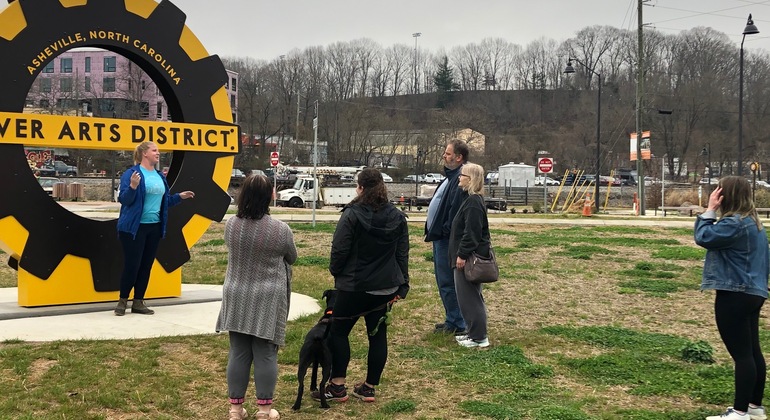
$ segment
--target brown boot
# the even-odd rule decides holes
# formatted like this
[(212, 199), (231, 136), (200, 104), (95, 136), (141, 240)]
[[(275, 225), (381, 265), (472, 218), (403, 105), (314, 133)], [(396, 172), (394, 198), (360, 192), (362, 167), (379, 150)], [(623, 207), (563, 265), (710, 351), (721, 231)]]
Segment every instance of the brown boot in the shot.
[(134, 299), (132, 302), (131, 312), (146, 315), (150, 315), (154, 314), (154, 310), (149, 309), (145, 304), (143, 299)]
[(115, 309), (114, 310), (115, 315), (117, 316), (121, 316), (125, 315), (125, 312), (127, 307), (127, 303), (128, 299), (120, 298), (118, 303)]

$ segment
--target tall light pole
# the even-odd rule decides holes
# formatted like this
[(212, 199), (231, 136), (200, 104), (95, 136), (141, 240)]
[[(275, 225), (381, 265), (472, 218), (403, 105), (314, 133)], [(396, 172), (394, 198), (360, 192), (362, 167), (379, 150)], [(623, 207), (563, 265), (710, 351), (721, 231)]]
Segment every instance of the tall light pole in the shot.
[(710, 142), (706, 142), (704, 147), (702, 150), (701, 155), (706, 156), (707, 156), (708, 166), (708, 185), (709, 185), (708, 189), (709, 193), (711, 189), (711, 179), (712, 175), (711, 160), (711, 155)]
[(744, 84), (743, 80), (744, 74), (744, 43), (746, 35), (751, 35), (759, 33), (759, 31), (752, 20), (752, 16), (750, 13), (744, 30), (740, 48), (739, 80), (739, 88), (738, 137), (738, 175), (741, 176), (743, 167), (742, 144), (743, 136), (743, 88)]
[(563, 73), (568, 74), (575, 73), (575, 69), (572, 65), (573, 60), (585, 68), (593, 75), (597, 76), (598, 84), (597, 113), (596, 134), (596, 171), (594, 201), (597, 214), (599, 211), (600, 204), (599, 195), (600, 173), (601, 162), (600, 153), (601, 114), (601, 99), (602, 75), (579, 60), (574, 58), (568, 58), (568, 63)]
[(421, 35), (420, 31), (412, 34), (415, 40), (414, 55), (414, 83), (413, 94), (419, 94), (418, 75), (418, 47), (417, 43), (418, 39)]

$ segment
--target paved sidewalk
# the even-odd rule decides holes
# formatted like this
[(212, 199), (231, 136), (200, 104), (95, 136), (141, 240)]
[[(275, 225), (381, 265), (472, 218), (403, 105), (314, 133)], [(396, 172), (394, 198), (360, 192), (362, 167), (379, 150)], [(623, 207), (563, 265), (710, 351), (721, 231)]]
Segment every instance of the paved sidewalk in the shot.
[[(200, 285), (182, 284), (182, 297), (147, 300), (148, 304), (156, 313), (151, 316), (131, 314), (129, 309), (125, 316), (119, 317), (114, 315), (115, 302), (55, 306), (32, 308), (19, 307), (17, 303), (17, 288), (0, 288), (0, 341), (19, 339), (26, 341), (44, 341), (90, 339), (118, 339), (205, 334), (214, 334), (217, 319), (221, 304), (222, 285)], [(318, 313), (321, 309), (315, 298), (292, 292), (289, 319), (293, 320), (305, 315)]]

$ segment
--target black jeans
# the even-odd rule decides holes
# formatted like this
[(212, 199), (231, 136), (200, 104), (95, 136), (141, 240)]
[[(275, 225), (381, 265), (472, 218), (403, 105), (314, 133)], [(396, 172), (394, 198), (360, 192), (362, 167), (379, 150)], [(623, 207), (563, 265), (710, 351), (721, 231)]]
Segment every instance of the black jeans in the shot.
[(744, 293), (717, 290), (715, 304), (716, 323), (721, 337), (735, 364), (734, 380), (735, 384), (734, 409), (747, 412), (749, 403), (761, 405), (765, 386), (766, 372), (766, 366), (759, 342), (759, 315), (765, 299), (759, 296)]
[(380, 319), (386, 312), (385, 304), (394, 298), (396, 294), (386, 295), (374, 295), (364, 292), (351, 292), (339, 291), (333, 310), (333, 319), (329, 339), (329, 345), (332, 356), (332, 378), (345, 377), (350, 358), (350, 351), (349, 334), (359, 318), (357, 315), (381, 306), (382, 308), (369, 313), (364, 316), (369, 344), (367, 362), (367, 373), (366, 382), (372, 385), (378, 385), (386, 362), (388, 353), (387, 332), (387, 326), (384, 322), (380, 323), (377, 333), (373, 336), (368, 334), (375, 329)]
[(162, 235), (160, 222), (153, 224), (141, 224), (135, 239), (131, 233), (120, 231), (119, 238), (122, 245), (124, 258), (124, 267), (120, 283), (120, 298), (127, 299), (132, 289), (134, 290), (134, 299), (143, 299), (149, 282), (150, 273)]

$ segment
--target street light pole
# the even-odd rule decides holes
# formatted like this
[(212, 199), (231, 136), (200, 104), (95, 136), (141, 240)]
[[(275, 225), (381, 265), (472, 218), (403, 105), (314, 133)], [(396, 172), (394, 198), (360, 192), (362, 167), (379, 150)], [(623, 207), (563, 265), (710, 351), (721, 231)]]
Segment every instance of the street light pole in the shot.
[(708, 166), (708, 186), (709, 186), (708, 190), (710, 193), (711, 187), (712, 170), (711, 165), (711, 157), (710, 142), (706, 142), (701, 154), (707, 156)]
[(414, 81), (413, 94), (419, 94), (418, 77), (418, 50), (417, 43), (418, 39), (421, 35), (420, 31), (412, 34), (415, 39), (414, 56)]
[(601, 101), (602, 75), (579, 60), (574, 58), (568, 58), (567, 66), (564, 71), (565, 74), (575, 73), (574, 67), (571, 65), (573, 60), (585, 68), (593, 75), (597, 76), (598, 84), (597, 112), (596, 135), (596, 161), (595, 190), (594, 195), (595, 211), (598, 213), (600, 209), (599, 193), (601, 160), (600, 149), (601, 139), (600, 141), (601, 131)]
[(743, 90), (744, 84), (743, 80), (744, 74), (744, 43), (746, 35), (750, 35), (760, 33), (753, 22), (752, 16), (750, 13), (744, 30), (740, 48), (739, 73), (739, 88), (738, 137), (738, 175), (741, 176), (743, 167), (743, 144)]

